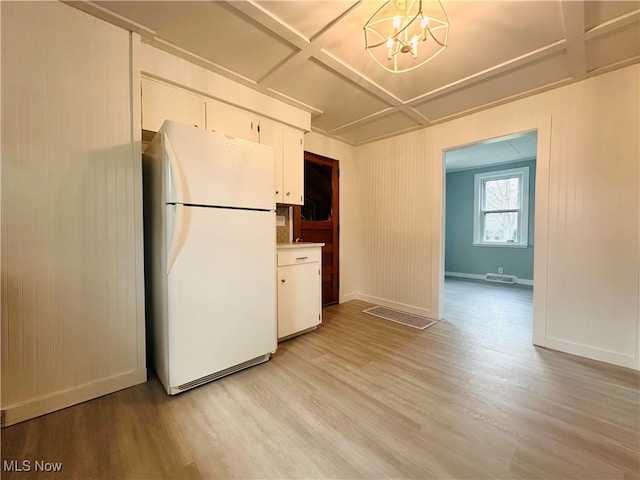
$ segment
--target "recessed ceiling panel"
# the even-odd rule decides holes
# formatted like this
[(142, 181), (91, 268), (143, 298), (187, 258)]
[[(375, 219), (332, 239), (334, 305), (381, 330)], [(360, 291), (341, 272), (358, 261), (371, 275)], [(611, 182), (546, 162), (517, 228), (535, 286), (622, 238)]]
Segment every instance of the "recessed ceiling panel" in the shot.
[(588, 1), (584, 2), (585, 25), (585, 30), (588, 31), (597, 26), (639, 9), (640, 9), (640, 3), (637, 1), (623, 1), (618, 0), (614, 1)]
[(634, 23), (623, 28), (595, 38), (588, 40), (585, 45), (587, 62), (587, 70), (592, 71), (598, 68), (605, 67), (624, 60), (640, 56), (640, 23)]
[(274, 68), (294, 52), (295, 48), (269, 32), (255, 22), (221, 2), (211, 1), (163, 1), (153, 2), (137, 1), (133, 2), (99, 1), (101, 6), (130, 19), (155, 31), (158, 38), (171, 43), (241, 75), (256, 81)]
[(411, 72), (400, 74), (388, 73), (374, 62), (364, 48), (362, 28), (369, 15), (375, 10), (375, 6), (368, 7), (368, 1), (359, 7), (357, 14), (350, 15), (328, 34), (329, 42), (324, 48), (329, 53), (387, 90), (404, 100), (412, 99), (428, 91), (432, 91), (492, 67), (547, 46), (562, 39), (564, 34), (560, 1), (515, 1), (456, 1), (443, 3), (451, 25), (449, 33), (448, 47), (434, 60)]
[(314, 126), (325, 131), (329, 131), (355, 120), (388, 108), (388, 105), (351, 82), (313, 60), (309, 60), (294, 72), (276, 81), (272, 87), (272, 89), (302, 102), (324, 112), (313, 119)]
[(369, 122), (365, 124), (361, 124), (353, 128), (339, 131), (338, 135), (345, 138), (354, 143), (362, 143), (368, 140), (403, 132), (419, 126), (416, 122), (401, 112), (396, 112)]
[(565, 79), (569, 77), (568, 69), (564, 53), (560, 53), (492, 78), (477, 83), (470, 86), (439, 97), (433, 100), (424, 102), (414, 108), (432, 121), (438, 120), (493, 103), (502, 99), (545, 86)]
[(354, 1), (338, 0), (323, 2), (295, 1), (261, 1), (255, 2), (281, 22), (287, 25), (308, 39), (310, 39), (323, 30), (325, 26), (329, 24), (343, 13), (355, 3)]

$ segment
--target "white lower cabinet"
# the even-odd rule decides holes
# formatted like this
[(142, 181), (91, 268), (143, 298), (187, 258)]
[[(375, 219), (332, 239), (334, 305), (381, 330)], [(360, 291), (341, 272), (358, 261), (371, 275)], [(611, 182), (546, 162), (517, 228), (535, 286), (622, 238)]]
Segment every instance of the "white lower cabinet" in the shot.
[(278, 296), (277, 300), (278, 310), (278, 339), (282, 340), (290, 337), (316, 328), (321, 322), (321, 246), (308, 247), (278, 248), (278, 267), (277, 272)]

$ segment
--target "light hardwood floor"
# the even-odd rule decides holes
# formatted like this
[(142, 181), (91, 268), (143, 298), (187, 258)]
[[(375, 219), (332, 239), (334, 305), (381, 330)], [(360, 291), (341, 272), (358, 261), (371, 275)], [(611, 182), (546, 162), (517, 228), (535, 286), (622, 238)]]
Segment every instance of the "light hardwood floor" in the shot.
[[(84, 479), (173, 478), (449, 478), (640, 479), (640, 432), (639, 372), (531, 346), (531, 288), (452, 279), (446, 282), (446, 319), (421, 332), (360, 312), (370, 304), (357, 301), (324, 309), (324, 324), (316, 331), (283, 343), (269, 362), (174, 397), (166, 396), (155, 377), (145, 384), (1, 430), (3, 460), (63, 462), (61, 474), (41, 474), (42, 478)], [(33, 473), (3, 473), (2, 479), (39, 478)]]

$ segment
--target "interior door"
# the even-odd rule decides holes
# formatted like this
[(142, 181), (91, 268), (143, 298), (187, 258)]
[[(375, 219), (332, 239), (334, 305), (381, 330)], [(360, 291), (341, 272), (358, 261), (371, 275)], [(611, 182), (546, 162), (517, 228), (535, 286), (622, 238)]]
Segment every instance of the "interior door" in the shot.
[(325, 244), (322, 250), (322, 302), (323, 306), (337, 303), (339, 298), (339, 174), (338, 161), (310, 153), (304, 152), (304, 205), (294, 207), (294, 238), (307, 242), (321, 242)]

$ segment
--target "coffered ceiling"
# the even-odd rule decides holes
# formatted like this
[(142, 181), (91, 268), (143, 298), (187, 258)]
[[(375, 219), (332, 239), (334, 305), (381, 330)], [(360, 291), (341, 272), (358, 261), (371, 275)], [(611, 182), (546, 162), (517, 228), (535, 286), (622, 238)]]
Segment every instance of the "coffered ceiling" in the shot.
[(211, 70), (311, 113), (313, 129), (352, 144), (360, 144), (437, 123), (508, 101), (640, 62), (640, 1), (598, 1), (560, 0), (526, 1), (442, 0), (450, 22), (448, 47), (433, 61), (410, 72), (393, 75), (379, 67), (364, 49), (363, 24), (383, 2), (376, 0), (348, 1), (250, 1), (123, 1), (67, 2), (95, 15), (140, 33), (144, 42), (179, 55)]

